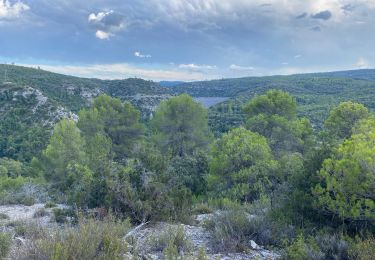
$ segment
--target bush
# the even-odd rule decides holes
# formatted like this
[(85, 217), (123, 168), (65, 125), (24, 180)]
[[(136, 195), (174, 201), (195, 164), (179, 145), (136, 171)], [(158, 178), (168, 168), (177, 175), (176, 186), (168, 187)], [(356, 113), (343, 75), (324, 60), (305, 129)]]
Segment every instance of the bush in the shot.
[(284, 256), (285, 259), (297, 259), (295, 260), (304, 259), (318, 260), (331, 259), (350, 259), (349, 250), (349, 243), (339, 235), (321, 234), (315, 236), (310, 236), (306, 238), (301, 234), (293, 241), (293, 243), (287, 247)]
[(77, 216), (75, 211), (71, 209), (53, 208), (52, 212), (53, 212), (54, 219), (57, 223), (61, 223), (73, 222), (76, 220)]
[(0, 233), (0, 259), (2, 259), (7, 257), (10, 250), (11, 242), (11, 238), (9, 234), (5, 233)]
[(212, 233), (215, 246), (219, 252), (223, 250), (227, 252), (241, 252), (248, 248), (248, 242), (254, 234), (255, 229), (251, 220), (250, 219), (248, 214), (244, 211), (239, 209), (234, 210), (226, 211), (218, 213), (212, 219), (208, 220), (204, 223), (205, 228), (209, 230)]
[(148, 242), (150, 245), (153, 251), (168, 252), (168, 255), (174, 255), (170, 253), (173, 252), (175, 247), (178, 253), (191, 251), (192, 247), (192, 243), (186, 236), (185, 231), (183, 226), (179, 226), (177, 227), (171, 227), (166, 231), (162, 232), (161, 234), (155, 235), (150, 237)]
[(364, 240), (357, 240), (350, 250), (350, 255), (351, 255), (353, 259), (364, 260), (370, 260), (375, 259), (375, 238), (371, 237)]
[(45, 208), (41, 208), (39, 209), (33, 214), (33, 218), (39, 218), (44, 217), (49, 215), (49, 213)]
[(102, 221), (100, 221), (93, 219), (80, 219), (78, 226), (76, 228), (60, 230), (56, 234), (42, 237), (33, 241), (26, 254), (26, 258), (31, 257), (34, 259), (80, 259), (84, 260), (99, 259), (122, 259), (123, 255), (128, 251), (126, 242), (122, 239), (131, 226), (128, 220), (124, 221), (116, 220), (112, 215)]
[(295, 232), (293, 227), (274, 221), (266, 214), (262, 214), (260, 218), (256, 215), (251, 215), (242, 208), (236, 208), (222, 211), (214, 215), (215, 216), (204, 223), (204, 227), (212, 234), (215, 248), (219, 251), (232, 252), (241, 252), (248, 249), (250, 240), (254, 240), (259, 244), (265, 246), (282, 246), (284, 241), (295, 237)]
[(53, 202), (47, 202), (44, 207), (47, 208), (54, 208), (58, 206)]
[(8, 215), (4, 213), (0, 213), (0, 220), (2, 220), (9, 219), (9, 216)]
[(14, 179), (6, 177), (8, 178), (0, 178), (0, 204), (21, 204), (25, 205), (30, 206), (38, 202), (45, 201), (48, 196), (44, 186), (40, 184), (35, 180), (29, 178), (19, 177)]

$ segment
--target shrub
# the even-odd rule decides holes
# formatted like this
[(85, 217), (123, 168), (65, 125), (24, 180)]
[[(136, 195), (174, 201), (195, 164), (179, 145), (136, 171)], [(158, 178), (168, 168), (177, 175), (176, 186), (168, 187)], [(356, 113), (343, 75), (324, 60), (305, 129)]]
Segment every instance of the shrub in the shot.
[(45, 208), (41, 208), (39, 209), (33, 214), (33, 218), (38, 218), (46, 216), (50, 215), (49, 214), (49, 213)]
[(109, 216), (102, 221), (91, 219), (80, 219), (78, 226), (76, 228), (60, 230), (52, 236), (47, 236), (34, 240), (27, 252), (27, 257), (31, 257), (34, 259), (80, 259), (84, 260), (99, 259), (122, 259), (123, 255), (127, 252), (127, 243), (122, 239), (131, 226), (128, 220), (124, 221), (116, 220), (113, 216)]
[(58, 223), (66, 223), (70, 221), (75, 221), (77, 217), (75, 212), (71, 209), (53, 208), (52, 213), (53, 211), (54, 220)]
[(9, 234), (5, 233), (0, 233), (0, 259), (2, 259), (7, 257), (10, 250), (11, 242), (11, 238)]
[(4, 213), (0, 213), (0, 220), (9, 219), (9, 216), (8, 215)]
[(212, 219), (208, 220), (204, 223), (205, 228), (209, 230), (212, 234), (215, 246), (219, 251), (223, 250), (227, 252), (231, 252), (244, 251), (248, 246), (248, 240), (253, 236), (254, 232), (254, 228), (248, 214), (242, 210), (237, 209), (233, 210), (221, 212), (215, 215)]
[(215, 216), (204, 223), (204, 227), (212, 234), (215, 248), (219, 251), (234, 252), (241, 252), (248, 249), (250, 240), (253, 240), (264, 246), (282, 246), (284, 241), (295, 237), (295, 233), (294, 228), (288, 225), (274, 221), (266, 214), (264, 214), (260, 217), (248, 213), (242, 208), (236, 208), (222, 211), (214, 215)]
[(150, 237), (148, 242), (150, 245), (153, 251), (168, 252), (174, 251), (173, 248), (175, 247), (178, 253), (191, 251), (192, 247), (192, 243), (186, 236), (185, 231), (183, 226), (176, 227), (171, 227), (166, 230), (160, 234), (156, 235)]
[(47, 202), (44, 207), (47, 208), (54, 208), (58, 206), (53, 202)]
[(350, 259), (349, 250), (349, 245), (347, 241), (338, 235), (323, 234), (319, 234), (315, 236), (310, 236), (306, 238), (301, 234), (293, 241), (293, 243), (287, 247), (284, 256), (285, 259), (297, 259), (295, 260), (304, 259), (322, 260), (327, 259)]
[(210, 207), (210, 206), (204, 203), (199, 203), (198, 205), (197, 203), (193, 209), (193, 213), (196, 214), (209, 214), (213, 212), (213, 211)]
[(38, 201), (44, 201), (47, 197), (47, 193), (44, 186), (36, 182), (37, 181), (29, 178), (19, 177), (14, 179), (12, 178), (0, 178), (0, 204), (21, 204), (25, 205), (30, 206), (34, 204)]
[(375, 259), (375, 239), (372, 237), (362, 240), (357, 240), (350, 250), (350, 255), (351, 255), (353, 259), (364, 260), (370, 260)]

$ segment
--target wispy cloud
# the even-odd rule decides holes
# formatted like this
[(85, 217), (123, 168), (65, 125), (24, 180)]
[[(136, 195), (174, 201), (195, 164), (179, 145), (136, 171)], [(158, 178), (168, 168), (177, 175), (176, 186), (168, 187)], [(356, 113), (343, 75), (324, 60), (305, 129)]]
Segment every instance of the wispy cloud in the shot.
[(243, 71), (252, 71), (256, 68), (249, 66), (241, 66), (233, 64), (228, 67), (232, 70)]
[(354, 65), (357, 68), (364, 69), (369, 67), (369, 62), (365, 59), (362, 57), (360, 57)]
[(150, 58), (153, 57), (149, 54), (142, 54), (141, 52), (137, 51), (135, 53), (134, 51), (134, 56), (140, 58)]
[(185, 69), (197, 71), (202, 70), (212, 70), (217, 69), (217, 66), (213, 65), (205, 65), (189, 64), (180, 64), (178, 67), (181, 69)]
[(17, 3), (12, 4), (7, 0), (1, 0), (0, 3), (0, 20), (3, 19), (13, 19), (18, 17), (24, 12), (30, 9), (30, 7), (26, 4), (20, 1), (16, 2)]
[(24, 66), (39, 67), (45, 70), (63, 74), (89, 78), (112, 79), (120, 79), (136, 77), (148, 80), (161, 81), (165, 80), (174, 81), (178, 80), (187, 81), (194, 81), (214, 78), (199, 72), (189, 72), (170, 69), (154, 69), (152, 68), (148, 69), (124, 63), (119, 63), (117, 64), (105, 64), (83, 65), (70, 66), (66, 65), (58, 65), (28, 64), (19, 64)]

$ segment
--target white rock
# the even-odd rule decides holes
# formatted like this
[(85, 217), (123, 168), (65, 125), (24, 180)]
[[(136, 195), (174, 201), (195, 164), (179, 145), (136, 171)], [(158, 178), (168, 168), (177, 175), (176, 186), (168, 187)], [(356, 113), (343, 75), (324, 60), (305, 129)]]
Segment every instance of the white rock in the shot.
[(250, 241), (250, 245), (253, 250), (260, 250), (261, 248), (255, 241), (251, 240)]

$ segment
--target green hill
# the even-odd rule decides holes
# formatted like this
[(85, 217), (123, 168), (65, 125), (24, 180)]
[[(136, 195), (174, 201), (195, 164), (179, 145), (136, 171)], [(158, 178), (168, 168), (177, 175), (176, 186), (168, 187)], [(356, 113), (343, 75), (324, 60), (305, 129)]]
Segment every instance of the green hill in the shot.
[(8, 157), (20, 160), (30, 160), (34, 156), (39, 154), (49, 137), (53, 125), (62, 118), (78, 119), (76, 113), (82, 108), (88, 106), (93, 98), (101, 94), (108, 94), (131, 102), (141, 110), (144, 118), (148, 118), (154, 109), (162, 99), (168, 98), (171, 92), (168, 88), (164, 88), (153, 82), (140, 79), (108, 80), (91, 79), (68, 76), (37, 69), (11, 65), (0, 65), (0, 118), (1, 122), (0, 129), (0, 157)]
[(214, 132), (218, 134), (244, 122), (244, 115), (242, 111), (242, 106), (255, 95), (264, 93), (268, 90), (273, 88), (285, 90), (295, 97), (299, 105), (299, 114), (308, 117), (316, 129), (320, 129), (330, 109), (342, 101), (350, 100), (362, 103), (367, 106), (370, 110), (375, 111), (375, 70), (362, 70), (282, 76), (253, 77), (184, 83), (170, 87), (164, 87), (155, 82), (140, 79), (106, 80), (83, 78), (68, 76), (37, 69), (11, 65), (0, 65), (0, 119), (2, 123), (0, 127), (0, 157), (9, 157), (20, 160), (30, 160), (32, 155), (38, 155), (45, 143), (55, 122), (64, 117), (77, 119), (76, 113), (82, 108), (88, 106), (93, 98), (101, 94), (107, 94), (133, 103), (142, 113), (143, 118), (147, 120), (161, 100), (165, 99), (174, 94), (187, 93), (195, 97), (225, 97), (229, 99), (211, 107), (209, 111), (210, 124)]

